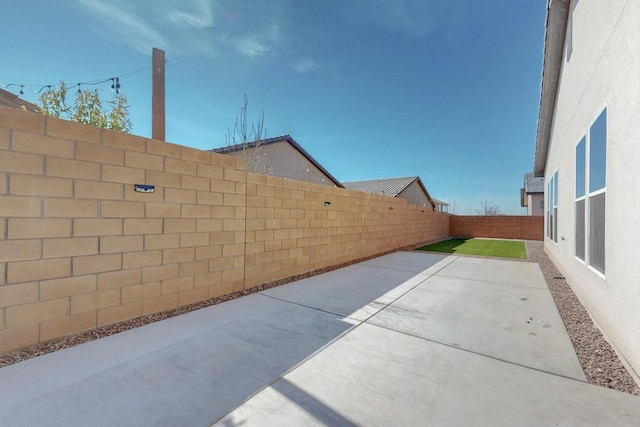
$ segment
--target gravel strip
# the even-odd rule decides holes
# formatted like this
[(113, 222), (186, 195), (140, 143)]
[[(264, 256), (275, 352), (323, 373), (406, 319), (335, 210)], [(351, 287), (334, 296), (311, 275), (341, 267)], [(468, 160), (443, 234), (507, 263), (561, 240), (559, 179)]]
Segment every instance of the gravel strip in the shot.
[[(640, 389), (619, 359), (615, 352), (592, 321), (589, 315), (560, 273), (544, 251), (543, 241), (526, 241), (528, 261), (538, 263), (554, 299), (589, 383), (640, 396)], [(270, 282), (245, 290), (236, 292), (174, 309), (147, 315), (115, 324), (75, 334), (8, 353), (0, 354), (0, 368), (25, 360), (122, 332), (145, 325), (261, 291), (365, 261), (394, 251), (390, 251), (350, 262), (313, 271), (287, 278)], [(418, 245), (398, 250), (410, 250), (424, 245)]]
[(554, 299), (589, 383), (640, 396), (640, 389), (601, 332), (594, 324), (587, 311), (571, 289), (562, 275), (544, 251), (544, 243), (540, 241), (527, 241), (528, 260), (538, 263)]

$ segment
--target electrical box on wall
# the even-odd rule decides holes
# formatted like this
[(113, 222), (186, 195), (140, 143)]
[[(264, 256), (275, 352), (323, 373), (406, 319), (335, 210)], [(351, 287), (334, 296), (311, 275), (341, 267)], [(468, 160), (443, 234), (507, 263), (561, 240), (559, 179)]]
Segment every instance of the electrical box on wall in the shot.
[(147, 193), (151, 193), (155, 192), (155, 186), (153, 185), (138, 184), (134, 184), (134, 190), (137, 192)]

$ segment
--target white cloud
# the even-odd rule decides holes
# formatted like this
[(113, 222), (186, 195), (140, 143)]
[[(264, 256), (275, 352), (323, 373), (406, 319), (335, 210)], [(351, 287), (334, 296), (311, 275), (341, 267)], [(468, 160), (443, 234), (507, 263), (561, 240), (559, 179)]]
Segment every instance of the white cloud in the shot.
[(304, 73), (317, 69), (318, 65), (315, 61), (309, 58), (306, 58), (301, 60), (297, 63), (294, 66), (295, 71), (299, 73)]
[(214, 27), (215, 23), (214, 8), (214, 4), (208, 0), (195, 0), (191, 2), (184, 2), (182, 4), (183, 8), (186, 3), (187, 9), (192, 9), (189, 11), (174, 9), (170, 10), (167, 15), (170, 21), (177, 25), (186, 24), (186, 25), (200, 29), (206, 29)]
[(251, 57), (257, 57), (262, 56), (272, 50), (274, 46), (278, 44), (280, 37), (280, 28), (278, 24), (273, 24), (262, 30), (261, 30), (259, 25), (251, 31), (248, 35), (239, 37), (233, 41), (233, 43), (237, 51), (246, 56)]
[(271, 7), (269, 2), (239, 3), (233, 0), (135, 0), (76, 0), (80, 10), (86, 13), (98, 23), (88, 20), (88, 27), (119, 43), (141, 52), (150, 53), (153, 46), (168, 50), (169, 54), (200, 55), (212, 56), (223, 52), (240, 54), (252, 58), (264, 56), (280, 43), (281, 17), (275, 7)]
[(433, 30), (436, 24), (435, 14), (436, 2), (429, 0), (356, 0), (348, 10), (351, 19), (359, 21), (363, 21), (374, 26), (391, 31), (398, 32), (410, 37), (421, 37)]
[(235, 42), (236, 49), (241, 53), (246, 56), (252, 57), (261, 56), (265, 54), (269, 49), (268, 45), (261, 40), (257, 38), (253, 37), (245, 37), (240, 39)]
[(118, 41), (135, 49), (146, 53), (150, 52), (150, 47), (155, 46), (165, 46), (167, 43), (161, 33), (154, 28), (133, 10), (129, 10), (125, 7), (119, 7), (113, 3), (108, 3), (101, 0), (79, 0), (80, 5), (84, 7), (89, 14), (101, 21), (103, 26), (99, 30), (104, 33), (110, 30), (112, 34)]

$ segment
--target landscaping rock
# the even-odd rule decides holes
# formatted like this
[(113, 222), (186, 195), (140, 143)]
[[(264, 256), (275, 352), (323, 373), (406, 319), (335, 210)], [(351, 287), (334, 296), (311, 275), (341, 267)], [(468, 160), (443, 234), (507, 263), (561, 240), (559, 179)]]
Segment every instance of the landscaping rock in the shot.
[(544, 251), (544, 243), (540, 241), (527, 241), (528, 260), (539, 264), (575, 349), (577, 355), (589, 383), (640, 396), (640, 389), (601, 332), (594, 324), (587, 311), (572, 290), (562, 275)]

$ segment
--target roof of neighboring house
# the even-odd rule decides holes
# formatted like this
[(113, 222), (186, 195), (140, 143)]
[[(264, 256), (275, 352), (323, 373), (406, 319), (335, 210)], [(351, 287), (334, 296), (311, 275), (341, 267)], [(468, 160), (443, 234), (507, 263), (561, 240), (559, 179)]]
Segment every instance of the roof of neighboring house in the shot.
[(569, 14), (570, 0), (549, 0), (547, 13), (545, 34), (543, 67), (541, 83), (541, 90), (534, 164), (534, 175), (539, 176), (544, 175), (548, 146), (550, 137), (563, 58), (567, 21)]
[[(298, 143), (289, 135), (285, 134), (280, 136), (266, 139), (259, 141), (260, 145), (264, 146), (281, 142), (287, 142), (294, 148), (312, 164), (317, 168), (325, 175), (338, 187), (344, 188), (342, 184), (319, 163)], [(246, 148), (252, 148), (256, 146), (256, 141), (246, 144), (238, 144), (215, 149), (211, 150), (220, 154), (227, 154), (241, 151)]]
[(527, 194), (538, 193), (544, 193), (544, 177), (537, 177), (532, 173), (526, 173), (524, 180), (524, 189)]
[(10, 92), (0, 88), (0, 105), (14, 108), (23, 109), (34, 112), (38, 112), (40, 111), (39, 107), (31, 103), (20, 98), (16, 95)]
[(344, 188), (357, 191), (383, 195), (391, 197), (396, 197), (411, 184), (417, 181), (429, 201), (433, 206), (434, 202), (422, 182), (418, 176), (413, 176), (411, 177), (395, 178), (360, 181), (348, 182), (343, 182)]
[(448, 203), (435, 198), (430, 199), (433, 200), (431, 201), (436, 205), (447, 206), (451, 205)]

